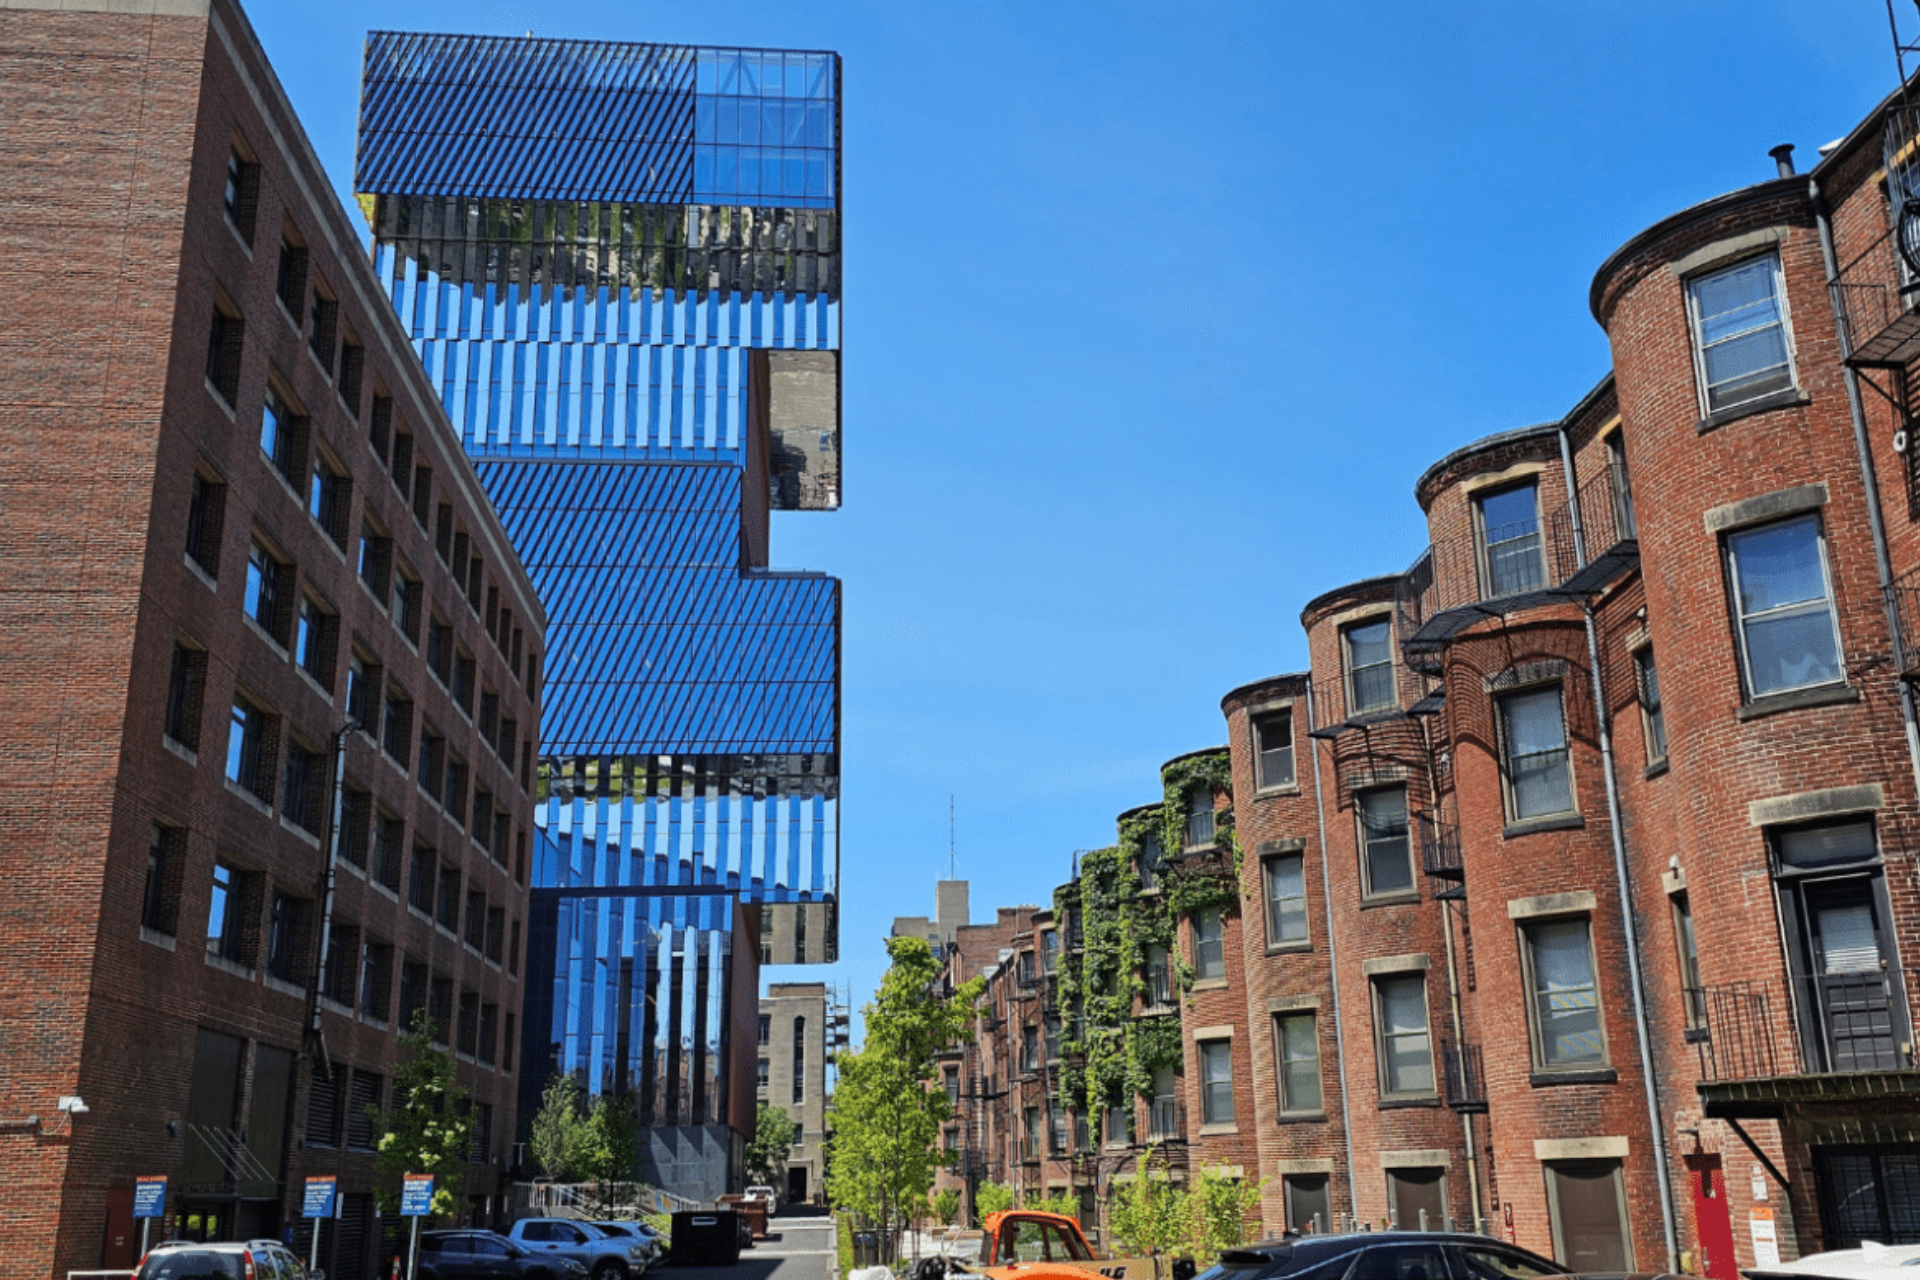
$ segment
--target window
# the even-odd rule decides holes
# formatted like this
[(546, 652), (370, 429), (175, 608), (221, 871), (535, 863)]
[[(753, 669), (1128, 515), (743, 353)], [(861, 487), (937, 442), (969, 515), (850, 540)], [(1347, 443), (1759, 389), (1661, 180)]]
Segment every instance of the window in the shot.
[(1363, 890), (1369, 896), (1414, 891), (1414, 883), (1405, 788), (1398, 787), (1360, 793), (1355, 796), (1362, 856)]
[(338, 307), (336, 302), (316, 288), (313, 294), (309, 325), (309, 348), (327, 375), (332, 377)]
[(389, 464), (392, 441), (392, 398), (376, 390), (372, 398), (372, 407), (369, 416), (369, 443), (375, 455), (384, 466)]
[(304, 596), (301, 601), (295, 639), (295, 660), (304, 671), (331, 693), (337, 642), (338, 618), (311, 596)]
[(1853, 820), (1773, 831), (1776, 888), (1788, 942), (1803, 1071), (1810, 1073), (1901, 1070), (1906, 1064), (1905, 1045), (1911, 1038), (1895, 948), (1892, 906), (1873, 823)]
[(1686, 1028), (1690, 1031), (1702, 1030), (1706, 1025), (1705, 994), (1701, 982), (1697, 949), (1688, 896), (1684, 891), (1671, 896), (1671, 906)]
[(420, 735), (416, 764), (416, 781), (420, 789), (435, 800), (439, 800), (446, 755), (444, 737), (435, 732), (429, 724)]
[(216, 298), (210, 322), (206, 374), (207, 382), (230, 408), (237, 402), (244, 335), (244, 321), (223, 300)]
[(1698, 276), (1687, 282), (1687, 300), (1703, 411), (1707, 416), (1794, 386), (1784, 302), (1784, 288), (1778, 255), (1770, 253), (1726, 269)]
[(370, 1017), (382, 1020), (387, 1019), (392, 959), (392, 946), (369, 939), (363, 942), (360, 948), (358, 984), (358, 1000), (360, 1011)]
[(277, 746), (277, 718), (243, 696), (237, 696), (232, 705), (226, 771), (226, 778), (268, 805), (272, 804), (275, 778), (274, 757)]
[(217, 861), (214, 867), (207, 930), (207, 951), (212, 956), (238, 962), (242, 959), (245, 887), (246, 877), (224, 861)]
[(404, 769), (409, 759), (409, 747), (411, 742), (413, 704), (402, 689), (395, 685), (388, 685), (382, 718), (381, 736), (383, 751)]
[(391, 564), (391, 540), (382, 534), (372, 524), (363, 524), (356, 560), (356, 572), (363, 584), (378, 599), (384, 601), (387, 597)]
[(487, 959), (497, 965), (501, 962), (503, 953), (506, 925), (505, 909), (497, 906), (489, 906), (486, 911), (483, 953)]
[(412, 1030), (416, 1014), (424, 1011), (426, 1006), (428, 983), (428, 971), (425, 963), (409, 958), (402, 963), (400, 974), (399, 1025)]
[(1379, 1062), (1380, 1087), (1384, 1096), (1431, 1095), (1434, 1091), (1434, 1074), (1428, 1029), (1424, 973), (1379, 976), (1374, 979), (1376, 1030), (1376, 1052)]
[(1593, 1068), (1606, 1063), (1590, 934), (1590, 920), (1578, 919), (1526, 922), (1520, 929), (1535, 1066), (1542, 1070)]
[(1197, 1047), (1200, 1061), (1201, 1081), (1202, 1123), (1208, 1125), (1224, 1125), (1235, 1123), (1231, 1040), (1201, 1041)]
[(1539, 589), (1545, 581), (1540, 533), (1536, 484), (1532, 481), (1477, 496), (1474, 500), (1484, 596), (1490, 598)]
[(433, 898), (438, 867), (437, 858), (433, 850), (426, 845), (416, 845), (412, 852), (410, 863), (408, 898), (409, 907), (430, 915), (433, 907)]
[(1509, 816), (1516, 821), (1574, 812), (1561, 690), (1556, 684), (1501, 696), (1498, 706)]
[(1256, 787), (1263, 789), (1291, 786), (1295, 781), (1294, 752), (1292, 738), (1292, 717), (1290, 709), (1255, 715), (1251, 720), (1256, 766)]
[(463, 991), (459, 996), (456, 1039), (455, 1043), (458, 1051), (469, 1057), (476, 1056), (478, 1045), (478, 1021), (480, 1000), (477, 993)]
[(181, 867), (184, 857), (185, 829), (154, 823), (151, 827), (141, 918), (142, 927), (172, 937), (176, 928)]
[(455, 651), (450, 692), (455, 706), (464, 715), (471, 719), (473, 710), (473, 700), (476, 676), (476, 661), (472, 656), (460, 651)]
[(311, 516), (334, 544), (344, 551), (348, 540), (348, 517), (351, 506), (351, 481), (344, 471), (323, 454), (317, 458), (310, 478), (308, 509)]
[(427, 1012), (432, 1022), (431, 1039), (435, 1043), (446, 1047), (454, 1031), (454, 985), (452, 979), (436, 973), (432, 979), (429, 991)]
[(1174, 985), (1170, 962), (1170, 956), (1166, 948), (1158, 944), (1148, 944), (1145, 964), (1146, 996), (1147, 1006), (1151, 1008), (1171, 1007), (1174, 1002)]
[(1844, 680), (1823, 540), (1816, 517), (1809, 515), (1728, 535), (1726, 542), (1728, 571), (1746, 693), (1751, 699)]
[(340, 351), (340, 369), (337, 390), (351, 417), (358, 418), (364, 377), (365, 349), (350, 332), (343, 339)]
[(458, 824), (467, 819), (466, 800), (469, 772), (467, 763), (456, 755), (449, 755), (444, 778), (443, 806), (447, 814)]
[(765, 1056), (757, 1059), (756, 1075), (757, 1087), (763, 1091), (768, 1088), (770, 1080), (770, 1062)]
[(372, 733), (377, 729), (383, 670), (378, 661), (356, 648), (350, 655), (347, 682), (346, 708), (348, 716), (363, 730)]
[(453, 642), (451, 626), (436, 615), (427, 623), (425, 656), (428, 669), (444, 688), (450, 681)]
[(1222, 979), (1226, 976), (1224, 940), (1224, 915), (1221, 907), (1205, 907), (1191, 914), (1195, 976), (1199, 979)]
[(1624, 448), (1624, 431), (1615, 431), (1605, 439), (1607, 471), (1611, 501), (1611, 511), (1615, 524), (1614, 541), (1636, 538), (1637, 534), (1630, 480)]
[(207, 664), (206, 651), (175, 642), (170, 667), (164, 730), (166, 736), (188, 750), (198, 750), (202, 702)]
[(258, 185), (259, 165), (244, 158), (237, 148), (230, 149), (223, 198), (223, 207), (227, 219), (244, 241), (250, 244), (253, 237)]
[(1189, 793), (1187, 799), (1187, 814), (1184, 840), (1188, 848), (1212, 845), (1215, 839), (1215, 801), (1212, 789), (1201, 787)]
[(460, 914), (462, 878), (458, 867), (442, 864), (438, 869), (435, 903), (435, 918), (437, 923), (451, 934), (457, 933)]
[(1649, 769), (1667, 758), (1667, 742), (1657, 672), (1651, 646), (1636, 651), (1633, 655), (1639, 699), (1642, 715), (1646, 759)]
[(418, 645), (420, 636), (420, 623), (422, 612), (422, 584), (404, 569), (392, 575), (391, 618), (396, 628), (410, 643)]
[(1286, 1228), (1293, 1232), (1317, 1234), (1333, 1229), (1333, 1222), (1330, 1211), (1329, 1174), (1288, 1174), (1282, 1176), (1282, 1193)]
[(1279, 1106), (1283, 1113), (1319, 1113), (1323, 1107), (1321, 1087), (1320, 1063), (1315, 1014), (1310, 1011), (1275, 1014), (1275, 1048), (1278, 1070)]
[(290, 740), (287, 747), (283, 778), (282, 817), (315, 835), (319, 833), (322, 821), (322, 791), (325, 763), (319, 752), (308, 749), (296, 740)]
[(499, 1009), (497, 1004), (483, 1003), (480, 1008), (479, 1027), (479, 1040), (477, 1055), (480, 1062), (491, 1065), (496, 1059), (496, 1048), (498, 1037), (498, 1027)]
[(759, 1045), (766, 1045), (770, 1043), (770, 1033), (771, 1015), (763, 1013), (759, 1015), (758, 1040)]
[(401, 819), (382, 811), (373, 821), (370, 873), (374, 881), (397, 893), (401, 885), (402, 853), (404, 846), (404, 824)]
[(413, 475), (413, 438), (410, 432), (401, 427), (396, 427), (393, 434), (392, 460), (389, 475), (404, 498), (410, 494)]
[(806, 1067), (806, 1020), (804, 1016), (796, 1016), (792, 1023), (792, 1102), (797, 1104), (805, 1101)]
[(299, 934), (300, 903), (290, 895), (276, 891), (272, 896), (267, 941), (266, 971), (269, 975), (284, 982), (295, 982), (298, 976)]
[(1342, 631), (1348, 712), (1350, 717), (1392, 709), (1397, 704), (1392, 660), (1390, 619), (1384, 618), (1353, 624)]
[(226, 485), (195, 471), (191, 478), (185, 554), (210, 577), (218, 577)]
[(1150, 832), (1143, 836), (1139, 858), (1139, 871), (1142, 889), (1148, 891), (1156, 890), (1159, 880), (1159, 868), (1163, 858), (1163, 852), (1159, 836)]
[(1626, 1216), (1621, 1162), (1617, 1160), (1548, 1161), (1545, 1166), (1555, 1259), (1578, 1272), (1626, 1272), (1634, 1269)]
[(276, 643), (283, 647), (287, 644), (292, 582), (292, 566), (278, 560), (270, 549), (256, 539), (250, 546), (243, 606), (247, 615)]
[(310, 432), (308, 420), (273, 387), (269, 385), (263, 407), (260, 432), (260, 449), (281, 476), (298, 490), (305, 476)]
[(1267, 945), (1271, 946), (1308, 941), (1307, 913), (1303, 854), (1274, 854), (1262, 860), (1262, 867), (1266, 909)]
[(276, 296), (292, 318), (297, 322), (304, 305), (308, 266), (308, 251), (283, 233), (276, 275)]
[(339, 792), (340, 851), (342, 860), (355, 867), (365, 870), (371, 841), (373, 801), (369, 792), (358, 786), (349, 778), (343, 782)]

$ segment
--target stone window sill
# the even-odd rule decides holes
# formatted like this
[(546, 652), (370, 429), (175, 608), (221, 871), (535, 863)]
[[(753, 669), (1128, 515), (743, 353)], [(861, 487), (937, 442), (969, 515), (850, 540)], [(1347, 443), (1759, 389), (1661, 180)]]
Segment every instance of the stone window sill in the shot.
[(168, 934), (142, 924), (140, 931), (140, 937), (142, 941), (167, 951), (172, 952), (176, 950), (177, 940), (174, 935)]
[(1670, 771), (1670, 760), (1667, 756), (1648, 764), (1644, 774), (1645, 779), (1650, 780), (1664, 775)]
[(1272, 956), (1290, 954), (1311, 954), (1313, 950), (1312, 940), (1299, 940), (1282, 942), (1268, 946), (1265, 951), (1265, 955)]
[(1752, 415), (1788, 407), (1803, 407), (1812, 403), (1810, 395), (1797, 388), (1790, 387), (1774, 393), (1721, 410), (1699, 420), (1696, 427), (1697, 434), (1703, 435), (1718, 428)]
[(1584, 816), (1576, 813), (1547, 816), (1510, 823), (1502, 831), (1503, 838), (1510, 839), (1537, 833), (1585, 828)]
[(1437, 1094), (1413, 1096), (1383, 1096), (1377, 1104), (1378, 1109), (1383, 1110), (1411, 1108), (1439, 1108), (1443, 1102)]
[(1236, 1122), (1231, 1121), (1218, 1123), (1202, 1124), (1197, 1132), (1203, 1137), (1238, 1134), (1239, 1130)]
[(1751, 700), (1736, 710), (1736, 718), (1743, 722), (1786, 711), (1858, 702), (1860, 696), (1858, 690), (1847, 684), (1836, 684), (1764, 696)]
[(1324, 1123), (1328, 1120), (1327, 1113), (1323, 1110), (1318, 1111), (1282, 1112), (1277, 1119), (1278, 1124), (1301, 1124)]
[(1360, 909), (1366, 910), (1378, 907), (1412, 904), (1418, 904), (1421, 900), (1418, 889), (1413, 889), (1369, 896), (1362, 899)]
[(1530, 1073), (1529, 1083), (1534, 1088), (1589, 1084), (1617, 1084), (1617, 1071), (1609, 1067), (1596, 1069), (1551, 1071), (1545, 1070), (1536, 1070)]

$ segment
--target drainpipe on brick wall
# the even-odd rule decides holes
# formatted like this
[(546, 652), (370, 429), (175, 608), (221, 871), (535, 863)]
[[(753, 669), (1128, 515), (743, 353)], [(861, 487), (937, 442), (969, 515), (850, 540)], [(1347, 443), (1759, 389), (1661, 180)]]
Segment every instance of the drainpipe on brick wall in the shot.
[(319, 1001), (331, 939), (331, 918), (333, 911), (342, 823), (341, 809), (344, 793), (345, 743), (349, 735), (361, 726), (351, 719), (332, 735), (332, 773), (322, 845), (327, 851), (321, 889), (320, 926), (318, 932), (318, 948), (311, 971), (308, 995), (308, 1039), (324, 1070), (331, 1076), (331, 1065), (324, 1039)]
[[(1441, 904), (1450, 1016), (1463, 1089), (1467, 1083), (1463, 1008), (1454, 934), (1453, 906), (1449, 900)], [(1476, 1233), (1484, 1233), (1481, 1185), (1475, 1128), (1471, 1111), (1462, 1111), (1460, 1117), (1463, 1128), (1467, 1166), (1471, 1228)], [(1421, 723), (1430, 814), (1428, 822), (1434, 822), (1439, 809), (1439, 798), (1429, 718)]]
[[(1603, 764), (1603, 777), (1634, 1009), (1634, 1025), (1641, 1066), (1662, 1211), (1662, 1224), (1669, 1271), (1680, 1266), (1674, 1198), (1670, 1168), (1670, 1152), (1662, 1119), (1661, 1101), (1651, 1050), (1651, 1031), (1639, 958), (1641, 948), (1619, 801), (1616, 771), (1592, 602), (1583, 597), (1581, 603), (1589, 666), (1590, 681)], [(1568, 488), (1577, 563), (1585, 569), (1587, 561), (1579, 503), (1577, 477), (1567, 431), (1562, 427), (1558, 433), (1561, 458)]]
[[(1354, 1161), (1351, 1119), (1344, 1047), (1344, 1024), (1342, 1019), (1335, 925), (1331, 892), (1324, 794), (1317, 741), (1313, 744), (1312, 757), (1327, 936), (1330, 984), (1341, 1098), (1340, 1102), (1348, 1181), (1349, 1218), (1357, 1218), (1357, 1175)], [(1309, 679), (1306, 690), (1309, 729), (1317, 724), (1313, 682)], [(1328, 1222), (1329, 1230), (1335, 1229), (1335, 1224)], [(1329, 1199), (1329, 1215), (1333, 1211)]]
[[(1809, 198), (1814, 212), (1827, 276), (1829, 300), (1841, 353), (1843, 376), (1866, 497), (1866, 506), (1875, 554), (1879, 585), (1886, 614), (1896, 672), (1904, 671), (1907, 652), (1901, 624), (1875, 468), (1856, 371), (1845, 362), (1853, 352), (1851, 334), (1841, 302), (1836, 255), (1827, 206), (1817, 178), (1809, 177)], [(1917, 727), (1912, 688), (1903, 680), (1899, 680), (1899, 701), (1911, 768), (1920, 787), (1920, 731)]]

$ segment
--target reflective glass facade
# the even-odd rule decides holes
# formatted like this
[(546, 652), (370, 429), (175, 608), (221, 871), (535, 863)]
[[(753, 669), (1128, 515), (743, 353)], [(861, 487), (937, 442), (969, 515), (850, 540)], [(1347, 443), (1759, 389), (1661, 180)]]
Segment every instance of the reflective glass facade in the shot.
[(738, 1156), (726, 1122), (752, 1126), (751, 1041), (732, 1051), (733, 1019), (752, 1021), (757, 956), (742, 953), (738, 902), (765, 907), (764, 937), (806, 939), (775, 958), (829, 961), (837, 956), (839, 583), (825, 575), (768, 570), (769, 512), (836, 509), (840, 500), (839, 59), (833, 54), (574, 41), (372, 33), (367, 42), (356, 185), (374, 232), (374, 261), (548, 611), (539, 840), (529, 936), (530, 1005), (522, 1093), (536, 1099), (548, 1065), (575, 1073), (589, 1089), (631, 1092), (645, 1122), (681, 1131), (653, 1150), (664, 1183), (692, 1188)]

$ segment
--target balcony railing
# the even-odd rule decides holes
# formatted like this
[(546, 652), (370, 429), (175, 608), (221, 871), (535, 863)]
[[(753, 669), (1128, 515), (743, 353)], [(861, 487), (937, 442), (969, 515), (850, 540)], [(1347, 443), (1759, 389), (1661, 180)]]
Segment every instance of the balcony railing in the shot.
[(1458, 1044), (1444, 1041), (1440, 1044), (1446, 1102), (1453, 1110), (1463, 1113), (1485, 1113), (1488, 1109), (1481, 1045), (1475, 1044)]
[(1689, 1009), (1703, 1016), (1703, 1027), (1688, 1036), (1697, 1046), (1701, 1081), (1728, 1082), (1793, 1076), (1914, 1070), (1905, 990), (1910, 989), (1911, 975), (1897, 969), (1877, 969), (1853, 973), (1794, 974), (1792, 999), (1773, 979), (1758, 979), (1703, 987), (1689, 992)]
[(1423, 870), (1428, 877), (1464, 883), (1464, 872), (1460, 828), (1428, 816), (1418, 822)]
[(1153, 1008), (1171, 1007), (1174, 1003), (1174, 984), (1168, 968), (1163, 965), (1147, 968), (1145, 975), (1147, 991), (1146, 998), (1147, 1007)]
[(1920, 284), (1910, 283), (1900, 258), (1894, 231), (1889, 228), (1839, 269), (1830, 288), (1850, 352), (1872, 358), (1875, 354), (1871, 347), (1911, 311), (1920, 292)]
[(1888, 590), (1897, 613), (1906, 651), (1903, 656), (1904, 668), (1901, 674), (1909, 677), (1920, 675), (1920, 568), (1902, 575), (1891, 584)]
[(1149, 1113), (1148, 1140), (1155, 1143), (1185, 1140), (1186, 1134), (1184, 1105), (1174, 1097), (1162, 1095), (1153, 1098)]

